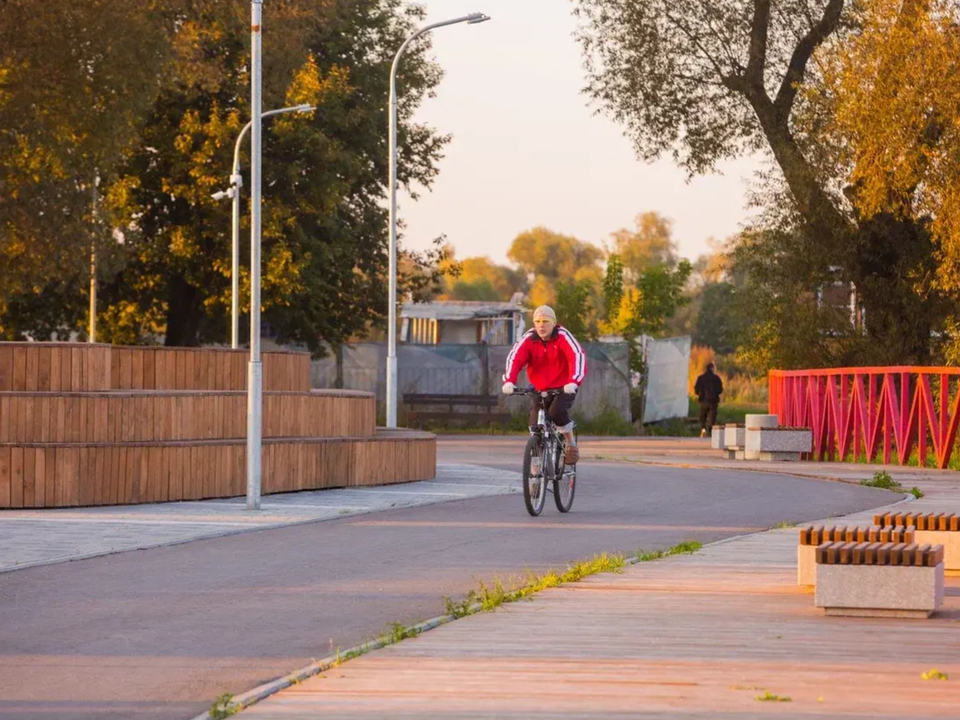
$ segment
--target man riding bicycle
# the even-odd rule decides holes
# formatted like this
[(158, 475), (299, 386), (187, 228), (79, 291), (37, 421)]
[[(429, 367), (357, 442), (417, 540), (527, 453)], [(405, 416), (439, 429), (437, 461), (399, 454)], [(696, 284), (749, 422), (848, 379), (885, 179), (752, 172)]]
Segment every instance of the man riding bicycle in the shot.
[[(507, 358), (502, 392), (509, 395), (514, 392), (519, 374), (526, 366), (528, 379), (537, 391), (563, 388), (563, 394), (543, 399), (544, 406), (548, 415), (567, 440), (564, 459), (566, 465), (575, 465), (580, 457), (573, 432), (574, 424), (569, 414), (577, 391), (587, 374), (586, 356), (581, 346), (571, 333), (562, 326), (557, 324), (556, 314), (551, 307), (545, 305), (537, 308), (534, 313), (534, 328), (525, 333), (514, 346)], [(536, 427), (541, 398), (531, 397), (530, 428)]]

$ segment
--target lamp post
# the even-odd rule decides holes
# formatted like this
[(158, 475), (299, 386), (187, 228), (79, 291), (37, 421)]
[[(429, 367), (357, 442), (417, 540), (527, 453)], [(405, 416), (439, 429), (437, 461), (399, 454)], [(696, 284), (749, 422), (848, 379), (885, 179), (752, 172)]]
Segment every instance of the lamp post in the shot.
[(412, 42), (427, 32), (440, 27), (462, 23), (475, 24), (487, 21), (491, 18), (482, 13), (473, 13), (469, 15), (431, 24), (420, 29), (408, 38), (401, 46), (397, 52), (391, 68), (389, 98), (389, 126), (388, 131), (389, 153), (389, 182), (390, 196), (389, 219), (389, 288), (388, 311), (388, 348), (386, 372), (386, 427), (397, 428), (397, 324), (396, 320), (397, 290), (397, 109), (396, 76), (399, 63), (403, 54)]
[[(239, 348), (239, 330), (238, 326), (239, 304), (239, 245), (240, 223), (240, 189), (242, 185), (242, 178), (240, 174), (239, 155), (242, 142), (246, 134), (252, 128), (252, 120), (242, 129), (236, 141), (230, 180), (231, 185), (227, 190), (215, 192), (212, 196), (216, 201), (225, 198), (232, 198), (232, 258), (231, 321), (231, 347), (235, 349)], [(261, 114), (261, 119), (280, 114), (295, 112), (308, 112), (316, 109), (315, 106), (306, 104), (267, 111)]]
[(247, 463), (247, 510), (260, 510), (262, 434), (262, 369), (260, 349), (261, 284), (261, 158), (262, 102), (261, 98), (262, 66), (262, 0), (251, 0), (251, 271), (250, 338), (250, 354), (248, 384), (247, 439), (246, 455)]

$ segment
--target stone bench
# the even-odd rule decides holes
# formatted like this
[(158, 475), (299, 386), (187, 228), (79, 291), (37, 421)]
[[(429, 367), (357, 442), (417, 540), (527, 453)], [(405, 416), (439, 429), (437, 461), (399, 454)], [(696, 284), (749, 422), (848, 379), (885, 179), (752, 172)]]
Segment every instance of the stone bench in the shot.
[(806, 526), (799, 529), (798, 560), (798, 585), (807, 586), (814, 586), (816, 581), (816, 551), (819, 546), (825, 543), (841, 542), (898, 543), (913, 543), (916, 539), (914, 530), (906, 527), (883, 527), (878, 524), (873, 526)]
[(741, 424), (731, 423), (723, 425), (723, 436), (722, 445), (726, 459), (744, 459), (745, 431), (745, 426)]
[(826, 615), (872, 617), (926, 618), (941, 607), (944, 594), (943, 546), (915, 543), (847, 542), (825, 542), (816, 548), (816, 579), (815, 606), (823, 608)]
[(803, 454), (812, 452), (812, 433), (810, 429), (804, 428), (772, 427), (747, 428), (744, 451), (746, 459), (756, 459), (762, 461), (801, 461)]
[(913, 528), (916, 532), (916, 539), (918, 543), (943, 545), (944, 549), (944, 561), (945, 573), (949, 576), (960, 576), (960, 514), (941, 513), (902, 513), (888, 513), (874, 516), (874, 524), (883, 527), (904, 527)]
[(760, 430), (764, 429), (777, 428), (779, 425), (779, 417), (774, 414), (746, 414), (744, 423), (746, 432), (745, 433), (744, 460), (761, 460), (760, 451), (751, 449), (756, 443), (755, 436)]

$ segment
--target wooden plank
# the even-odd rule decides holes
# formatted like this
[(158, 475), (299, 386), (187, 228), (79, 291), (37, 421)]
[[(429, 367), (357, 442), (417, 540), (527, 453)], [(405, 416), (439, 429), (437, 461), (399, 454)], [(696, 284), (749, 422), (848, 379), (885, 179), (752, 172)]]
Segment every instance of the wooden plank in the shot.
[(45, 507), (56, 507), (56, 474), (57, 470), (56, 461), (56, 448), (48, 447), (43, 450), (44, 456), (44, 497)]
[(9, 392), (14, 390), (14, 346), (0, 342), (0, 392)]
[(12, 480), (12, 447), (8, 446), (0, 446), (0, 508), (8, 508), (12, 507), (11, 502)]
[(10, 482), (10, 508), (22, 508), (24, 499), (24, 449), (14, 445), (11, 449)]
[(15, 346), (14, 350), (13, 365), (13, 391), (24, 391), (26, 387), (27, 361), (27, 349), (21, 346)]
[(51, 374), (52, 354), (53, 348), (49, 346), (42, 346), (38, 348), (37, 367), (37, 381), (36, 390), (44, 392), (49, 392), (51, 383)]
[(136, 389), (142, 390), (146, 388), (144, 373), (145, 357), (146, 352), (142, 349), (138, 348), (132, 354), (132, 365), (131, 370), (132, 386)]
[(36, 494), (35, 490), (36, 484), (36, 449), (32, 447), (27, 447), (23, 449), (23, 470), (22, 493), (23, 507), (28, 508), (36, 507)]
[(70, 390), (74, 392), (78, 392), (86, 389), (83, 384), (83, 359), (84, 353), (83, 349), (77, 346), (73, 346), (70, 350), (71, 357), (70, 372)]
[(64, 345), (61, 349), (61, 360), (60, 389), (64, 392), (69, 392), (74, 390), (72, 383), (72, 373), (73, 351), (72, 347)]

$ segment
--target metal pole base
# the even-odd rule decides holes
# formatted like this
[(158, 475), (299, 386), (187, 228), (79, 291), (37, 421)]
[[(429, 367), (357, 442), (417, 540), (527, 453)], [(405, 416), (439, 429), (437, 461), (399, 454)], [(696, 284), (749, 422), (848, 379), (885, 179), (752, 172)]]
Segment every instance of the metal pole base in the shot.
[(262, 363), (258, 361), (248, 362), (249, 376), (247, 439), (247, 502), (246, 506), (248, 510), (260, 510), (261, 482), (262, 424)]

